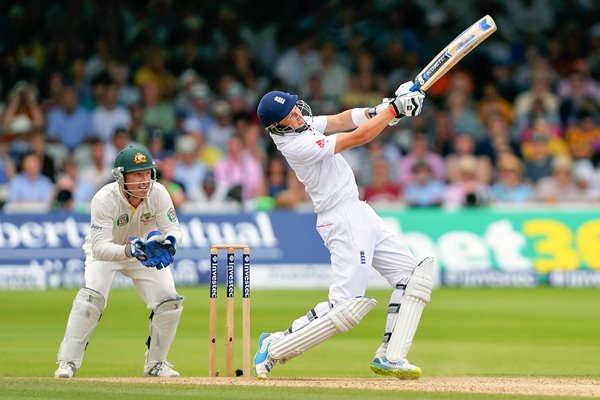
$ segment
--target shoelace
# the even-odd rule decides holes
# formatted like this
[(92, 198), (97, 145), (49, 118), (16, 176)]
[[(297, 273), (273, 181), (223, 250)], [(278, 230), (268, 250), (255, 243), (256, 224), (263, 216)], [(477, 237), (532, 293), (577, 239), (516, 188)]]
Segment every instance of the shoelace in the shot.
[(269, 357), (267, 357), (267, 358), (265, 361), (265, 367), (269, 373), (275, 364), (276, 362), (276, 360)]
[(161, 371), (167, 371), (171, 369), (172, 369), (173, 365), (169, 362), (167, 361), (163, 361), (165, 362), (160, 362), (150, 369), (149, 373), (150, 375), (154, 375), (158, 376)]
[(73, 371), (75, 370), (75, 366), (74, 362), (70, 361), (61, 361), (59, 364), (59, 368), (68, 368), (72, 370)]

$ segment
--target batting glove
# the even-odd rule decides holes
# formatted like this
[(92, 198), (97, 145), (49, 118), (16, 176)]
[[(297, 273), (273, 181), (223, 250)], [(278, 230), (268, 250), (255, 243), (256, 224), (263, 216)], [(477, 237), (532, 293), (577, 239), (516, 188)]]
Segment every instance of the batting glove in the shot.
[(395, 98), (392, 102), (389, 103), (390, 107), (394, 113), (394, 117), (397, 118), (401, 116), (416, 116), (420, 114), (422, 110), (423, 101), (425, 97), (424, 92), (420, 91), (413, 92), (409, 92), (400, 96)]

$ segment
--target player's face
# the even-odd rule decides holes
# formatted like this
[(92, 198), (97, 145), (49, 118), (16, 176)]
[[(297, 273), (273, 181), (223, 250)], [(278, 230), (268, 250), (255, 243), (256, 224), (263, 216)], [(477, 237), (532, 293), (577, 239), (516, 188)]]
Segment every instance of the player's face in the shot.
[(152, 170), (143, 170), (139, 171), (130, 172), (125, 174), (125, 190), (132, 194), (134, 197), (143, 198), (147, 198), (150, 190), (152, 186)]
[(294, 129), (303, 127), (305, 124), (302, 114), (299, 108), (295, 106), (290, 113), (284, 119), (279, 122), (280, 125), (287, 126), (294, 128)]

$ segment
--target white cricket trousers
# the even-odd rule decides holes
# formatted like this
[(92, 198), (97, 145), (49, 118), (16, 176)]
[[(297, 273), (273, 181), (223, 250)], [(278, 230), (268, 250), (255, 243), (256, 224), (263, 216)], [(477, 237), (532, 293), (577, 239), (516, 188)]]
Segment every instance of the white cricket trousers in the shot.
[(175, 287), (174, 280), (172, 275), (171, 268), (163, 268), (160, 270), (143, 266), (137, 259), (134, 259), (123, 262), (97, 261), (88, 257), (85, 264), (85, 286), (100, 293), (107, 300), (111, 288), (117, 272), (131, 278), (140, 296), (149, 309), (153, 309), (164, 300), (178, 297)]
[(397, 234), (391, 231), (384, 222), (366, 202), (354, 201), (337, 206), (331, 210), (319, 213), (317, 217), (317, 229), (331, 255), (331, 264), (333, 272), (333, 280), (329, 292), (329, 302), (334, 306), (340, 302), (356, 296), (364, 296), (368, 285), (368, 274), (370, 267), (374, 268), (395, 288), (397, 283), (406, 283), (416, 267), (417, 263), (410, 250)]

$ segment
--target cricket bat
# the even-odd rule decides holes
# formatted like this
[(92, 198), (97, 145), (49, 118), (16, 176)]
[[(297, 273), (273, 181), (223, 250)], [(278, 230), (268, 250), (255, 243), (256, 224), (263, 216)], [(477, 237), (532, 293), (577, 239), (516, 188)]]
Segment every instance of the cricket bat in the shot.
[(430, 62), (416, 77), (410, 91), (414, 91), (421, 90), (425, 91), (431, 87), (436, 81), (450, 70), (455, 65), (471, 51), (498, 29), (493, 19), (488, 14), (468, 28), (459, 35)]

